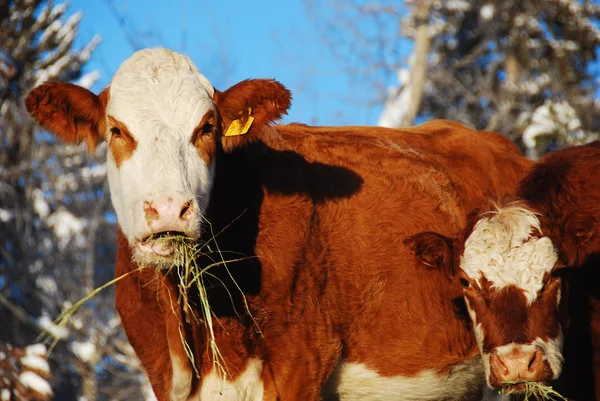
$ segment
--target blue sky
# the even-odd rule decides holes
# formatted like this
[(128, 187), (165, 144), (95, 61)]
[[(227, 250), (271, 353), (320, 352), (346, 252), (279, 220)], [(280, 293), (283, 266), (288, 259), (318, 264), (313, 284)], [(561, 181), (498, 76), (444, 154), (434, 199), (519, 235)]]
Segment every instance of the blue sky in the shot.
[(111, 2), (127, 20), (127, 25), (138, 33), (133, 39), (143, 47), (164, 46), (189, 55), (198, 67), (217, 88), (222, 90), (246, 78), (276, 78), (292, 91), (294, 98), (289, 114), (283, 121), (323, 125), (375, 125), (381, 109), (380, 105), (371, 106), (367, 103), (378, 95), (367, 78), (353, 76), (347, 72), (348, 65), (333, 55), (317, 26), (317, 20), (330, 18), (331, 7), (310, 14), (303, 0), (273, 0), (235, 1), (213, 0), (198, 1), (188, 0), (71, 0), (70, 13), (80, 10), (84, 11), (76, 44), (80, 47), (98, 33), (102, 39), (86, 69), (100, 71), (102, 78), (92, 89), (97, 92), (106, 85), (122, 61), (132, 54), (133, 49), (110, 7)]

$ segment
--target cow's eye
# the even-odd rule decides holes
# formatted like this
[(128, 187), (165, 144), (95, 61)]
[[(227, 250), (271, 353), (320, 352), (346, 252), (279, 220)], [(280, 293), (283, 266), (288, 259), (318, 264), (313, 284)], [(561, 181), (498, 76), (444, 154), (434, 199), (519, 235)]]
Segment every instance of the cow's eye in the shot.
[(120, 136), (121, 134), (121, 130), (117, 127), (112, 127), (110, 130), (111, 134), (114, 136)]
[(461, 279), (459, 280), (462, 286), (466, 288), (470, 286), (470, 285), (469, 281), (463, 278), (459, 278)]
[(201, 133), (202, 136), (212, 135), (214, 131), (214, 125), (210, 123), (207, 123), (203, 125)]

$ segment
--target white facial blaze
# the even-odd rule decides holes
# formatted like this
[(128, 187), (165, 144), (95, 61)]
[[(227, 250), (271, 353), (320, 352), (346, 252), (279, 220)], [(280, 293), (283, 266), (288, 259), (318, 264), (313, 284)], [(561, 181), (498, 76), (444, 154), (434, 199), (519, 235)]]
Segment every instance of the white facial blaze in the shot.
[(191, 142), (194, 129), (208, 111), (215, 107), (212, 98), (214, 90), (211, 84), (196, 68), (188, 57), (161, 48), (138, 51), (123, 63), (112, 80), (106, 114), (125, 124), (137, 143), (134, 153), (117, 168), (113, 155), (108, 151), (108, 177), (112, 199), (119, 223), (128, 240), (132, 242), (148, 234), (144, 212), (144, 201), (150, 202), (170, 197), (176, 202), (184, 203), (190, 200), (194, 202), (192, 206), (201, 212), (206, 208), (214, 174), (214, 163), (207, 165)]
[(485, 335), (482, 324), (477, 321), (477, 317), (475, 312), (471, 306), (469, 300), (465, 297), (464, 299), (466, 307), (470, 317), (476, 340), (482, 359), (482, 363), (484, 368), (485, 378), (489, 388), (492, 388), (489, 381), (491, 369), (490, 362), (490, 354), (484, 351), (483, 347), (484, 343)]
[(480, 284), (481, 275), (491, 282), (493, 288), (500, 289), (509, 285), (514, 285), (523, 290), (529, 304), (533, 302), (542, 288), (545, 274), (551, 272), (558, 258), (557, 253), (550, 239), (546, 237), (539, 238), (530, 236), (535, 228), (540, 231), (540, 222), (533, 212), (519, 206), (509, 206), (490, 213), (490, 217), (483, 217), (476, 224), (471, 234), (466, 241), (465, 249), (460, 261), (460, 267), (468, 277)]
[(477, 321), (477, 317), (475, 311), (471, 307), (469, 300), (465, 297), (464, 299), (466, 307), (470, 317), (473, 326), (477, 344), (479, 348), (481, 353), (483, 354), (483, 344), (485, 336), (482, 325), (481, 323)]

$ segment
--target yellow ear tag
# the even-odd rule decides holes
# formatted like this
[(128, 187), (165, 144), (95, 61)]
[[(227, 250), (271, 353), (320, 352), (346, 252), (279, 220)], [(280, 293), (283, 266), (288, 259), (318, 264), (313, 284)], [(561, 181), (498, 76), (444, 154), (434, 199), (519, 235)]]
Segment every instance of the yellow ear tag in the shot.
[(237, 120), (232, 121), (225, 134), (226, 137), (233, 136), (243, 135), (247, 133), (254, 120), (255, 117), (249, 116), (244, 126), (242, 128), (241, 124), (240, 119), (235, 119)]

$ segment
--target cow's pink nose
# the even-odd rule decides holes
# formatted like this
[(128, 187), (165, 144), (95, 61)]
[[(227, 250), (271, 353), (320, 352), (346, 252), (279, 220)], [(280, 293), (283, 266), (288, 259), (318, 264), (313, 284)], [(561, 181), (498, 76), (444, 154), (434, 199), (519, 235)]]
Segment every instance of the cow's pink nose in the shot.
[(144, 201), (144, 212), (149, 228), (155, 233), (167, 231), (178, 231), (185, 232), (190, 225), (190, 221), (193, 215), (194, 206), (192, 199), (185, 202), (178, 202), (170, 197), (159, 201)]
[(495, 387), (501, 387), (507, 384), (523, 381), (546, 381), (548, 377), (543, 351), (539, 346), (532, 349), (526, 349), (516, 346), (509, 352), (500, 354), (494, 350), (490, 355), (490, 360), (491, 376), (490, 384)]

